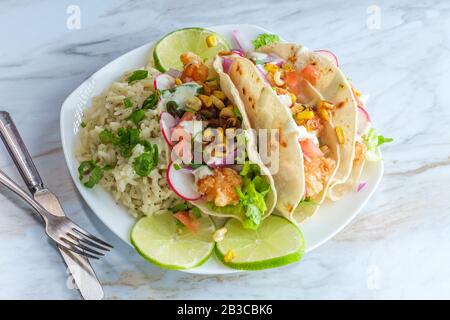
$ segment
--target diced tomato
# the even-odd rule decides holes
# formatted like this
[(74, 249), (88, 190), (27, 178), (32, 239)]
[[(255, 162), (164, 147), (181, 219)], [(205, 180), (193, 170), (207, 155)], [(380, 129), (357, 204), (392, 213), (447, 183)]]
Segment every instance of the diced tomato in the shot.
[(310, 82), (313, 86), (317, 83), (317, 79), (313, 77), (313, 69), (308, 67), (317, 68), (311, 65), (310, 65), (299, 71), (291, 71), (286, 73), (284, 80), (290, 92), (297, 96), (297, 101), (301, 103), (306, 103), (312, 99), (315, 95), (311, 92), (310, 85), (307, 83)]
[(174, 215), (177, 220), (178, 220), (185, 226), (193, 233), (195, 234), (199, 231), (198, 230), (200, 223), (201, 222), (194, 217), (188, 214), (188, 212), (184, 211), (181, 211), (175, 214)]
[(315, 145), (311, 139), (305, 139), (307, 140), (300, 141), (301, 147), (303, 152), (307, 157), (312, 158), (320, 157), (324, 156), (324, 154), (316, 144)]
[(311, 65), (308, 65), (300, 71), (300, 75), (314, 86), (316, 85), (320, 75), (320, 72), (317, 66), (313, 65), (309, 64)]

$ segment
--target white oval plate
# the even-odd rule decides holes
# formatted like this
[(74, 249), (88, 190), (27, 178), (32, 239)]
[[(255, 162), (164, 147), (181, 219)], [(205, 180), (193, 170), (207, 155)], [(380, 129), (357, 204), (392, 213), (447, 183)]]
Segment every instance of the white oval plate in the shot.
[[(94, 74), (77, 88), (63, 103), (60, 120), (62, 144), (66, 160), (71, 176), (81, 195), (99, 219), (121, 239), (131, 245), (129, 238), (129, 232), (135, 221), (121, 206), (117, 205), (110, 194), (101, 188), (88, 189), (82, 186), (78, 178), (78, 163), (74, 154), (74, 145), (81, 121), (83, 109), (88, 108), (91, 104), (92, 97), (99, 95), (126, 71), (146, 65), (150, 57), (150, 53), (153, 43), (149, 43), (133, 50), (112, 61)], [(365, 166), (362, 178), (368, 185), (359, 193), (351, 193), (336, 203), (324, 203), (315, 215), (300, 225), (306, 244), (306, 253), (311, 251), (330, 239), (346, 226), (359, 212), (372, 195), (380, 182), (383, 174), (383, 162), (370, 162)], [(244, 39), (253, 39), (261, 33), (271, 32), (257, 26), (249, 25), (222, 25), (208, 28), (224, 36), (232, 44), (231, 35), (232, 30), (239, 29)], [(225, 267), (214, 256), (203, 265), (185, 272), (204, 274), (221, 274), (238, 272), (240, 271)]]

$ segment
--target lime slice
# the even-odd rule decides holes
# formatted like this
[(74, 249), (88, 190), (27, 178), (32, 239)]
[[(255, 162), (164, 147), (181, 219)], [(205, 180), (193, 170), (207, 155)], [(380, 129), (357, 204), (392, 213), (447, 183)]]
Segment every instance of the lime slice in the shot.
[[(287, 220), (277, 216), (270, 216), (264, 220), (256, 231), (243, 228), (241, 223), (235, 219), (229, 220), (226, 224), (227, 232), (223, 240), (217, 243), (216, 249), (216, 253), (220, 260), (226, 265), (232, 268), (246, 270), (259, 270), (277, 267), (289, 264), (300, 260), (303, 254), (304, 248), (304, 242), (303, 237), (298, 227)], [(235, 257), (229, 261), (231, 256)]]
[[(201, 28), (185, 28), (170, 33), (160, 40), (155, 46), (153, 56), (155, 67), (162, 72), (164, 72), (171, 68), (182, 70), (183, 66), (180, 60), (180, 55), (187, 52), (192, 52), (200, 56), (205, 61), (215, 56), (219, 51), (229, 51), (230, 48), (226, 40), (221, 36), (209, 30)], [(211, 35), (216, 37), (217, 45), (208, 48), (206, 38)]]
[(139, 253), (147, 260), (163, 268), (177, 270), (194, 268), (204, 263), (210, 256), (214, 248), (214, 243), (212, 236), (215, 230), (215, 226), (209, 217), (205, 216), (199, 218), (200, 223), (197, 234), (194, 234), (185, 227), (179, 227), (175, 218), (172, 213), (168, 212), (144, 217), (139, 220), (133, 227), (131, 231), (131, 242)]

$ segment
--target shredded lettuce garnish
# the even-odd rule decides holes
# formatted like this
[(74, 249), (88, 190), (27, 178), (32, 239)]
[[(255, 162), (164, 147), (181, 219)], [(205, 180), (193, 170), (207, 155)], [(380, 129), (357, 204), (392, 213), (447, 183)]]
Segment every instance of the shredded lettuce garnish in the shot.
[(379, 146), (386, 143), (392, 142), (393, 140), (392, 138), (388, 138), (381, 135), (377, 135), (377, 134), (374, 128), (370, 128), (370, 130), (364, 135), (362, 137), (364, 143), (367, 147), (367, 152), (366, 159), (370, 161), (378, 161), (382, 159), (379, 155), (378, 151), (377, 151)]
[(252, 41), (255, 50), (261, 47), (272, 43), (276, 43), (280, 41), (279, 35), (271, 34), (263, 33), (265, 34), (260, 34), (257, 38)]
[(243, 227), (254, 230), (258, 228), (261, 222), (263, 214), (267, 209), (265, 198), (270, 190), (270, 185), (265, 178), (261, 176), (260, 169), (258, 165), (245, 162), (241, 171), (240, 174), (243, 178), (243, 183), (242, 188), (238, 188), (236, 191), (239, 197), (239, 201), (237, 205), (229, 205), (222, 207), (215, 206), (213, 202), (207, 203), (208, 209), (225, 214), (236, 215), (241, 215), (245, 216), (245, 220), (243, 222)]
[(241, 204), (245, 214), (246, 218), (243, 222), (244, 228), (253, 229), (253, 230), (257, 229), (261, 221), (262, 216), (267, 209), (265, 197), (270, 190), (270, 186), (266, 179), (263, 178), (260, 173), (260, 169), (258, 165), (245, 162), (240, 174), (243, 178), (243, 184), (242, 188), (238, 188), (237, 191), (239, 198), (239, 204)]

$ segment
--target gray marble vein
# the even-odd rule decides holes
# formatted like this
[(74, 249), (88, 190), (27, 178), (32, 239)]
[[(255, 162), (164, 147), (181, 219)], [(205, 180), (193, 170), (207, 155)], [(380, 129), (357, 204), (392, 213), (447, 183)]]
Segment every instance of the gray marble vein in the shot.
[[(114, 244), (116, 249), (104, 259), (93, 264), (105, 289), (106, 299), (180, 299), (184, 298), (247, 299), (376, 298), (450, 298), (450, 127), (450, 5), (448, 1), (317, 1), (262, 1), (234, 0), (214, 3), (197, 0), (141, 1), (8, 1), (0, 1), (0, 109), (8, 110), (14, 118), (46, 182), (59, 196), (69, 216), (88, 229), (94, 231)], [(288, 40), (296, 41), (315, 49), (331, 49), (340, 59), (342, 68), (362, 92), (370, 94), (369, 108), (376, 128), (396, 140), (384, 148), (385, 176), (375, 195), (356, 220), (333, 239), (304, 258), (300, 264), (270, 271), (222, 276), (202, 276), (162, 270), (147, 263), (106, 228), (86, 206), (72, 184), (65, 165), (59, 134), (59, 110), (66, 96), (101, 66), (134, 48), (156, 39), (174, 29), (189, 26), (204, 26), (227, 23), (243, 23), (256, 24), (272, 30)], [(75, 299), (79, 296), (71, 288), (67, 273), (56, 250), (48, 243), (30, 209), (4, 188), (0, 188), (0, 299)], [(5, 149), (0, 145), (0, 168), (22, 183)], [(67, 29), (68, 9), (70, 5), (78, 5), (81, 15), (80, 29)], [(379, 10), (379, 25), (370, 24), (373, 10)]]

